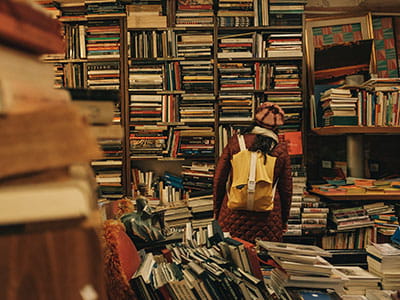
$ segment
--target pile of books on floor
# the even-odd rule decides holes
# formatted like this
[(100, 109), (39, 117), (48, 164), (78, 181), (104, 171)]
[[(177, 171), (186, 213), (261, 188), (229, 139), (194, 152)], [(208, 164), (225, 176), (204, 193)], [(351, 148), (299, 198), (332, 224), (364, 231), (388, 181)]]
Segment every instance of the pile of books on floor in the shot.
[(152, 253), (146, 253), (140, 267), (130, 280), (130, 284), (137, 294), (139, 299), (176, 299), (180, 300), (195, 299), (271, 299), (263, 282), (254, 244), (235, 238), (225, 238), (218, 223), (214, 222), (195, 231), (188, 222), (183, 235), (182, 243), (170, 244), (161, 251), (162, 255), (156, 255)]
[(367, 254), (368, 270), (372, 273), (382, 278), (382, 288), (390, 290), (391, 289), (398, 289), (400, 285), (400, 249), (389, 243), (385, 243), (379, 244), (373, 243), (366, 247)]

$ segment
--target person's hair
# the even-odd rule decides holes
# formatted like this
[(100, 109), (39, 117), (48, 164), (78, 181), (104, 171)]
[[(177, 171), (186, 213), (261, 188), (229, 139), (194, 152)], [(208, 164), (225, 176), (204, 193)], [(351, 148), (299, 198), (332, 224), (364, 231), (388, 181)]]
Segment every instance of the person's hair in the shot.
[[(277, 144), (275, 140), (269, 137), (258, 134), (257, 133), (254, 143), (247, 149), (250, 151), (259, 151), (263, 154), (264, 158), (264, 164), (266, 164), (267, 160), (267, 154), (270, 155)], [(254, 121), (253, 123), (243, 130), (243, 134), (251, 134), (251, 132), (255, 126), (259, 126)]]

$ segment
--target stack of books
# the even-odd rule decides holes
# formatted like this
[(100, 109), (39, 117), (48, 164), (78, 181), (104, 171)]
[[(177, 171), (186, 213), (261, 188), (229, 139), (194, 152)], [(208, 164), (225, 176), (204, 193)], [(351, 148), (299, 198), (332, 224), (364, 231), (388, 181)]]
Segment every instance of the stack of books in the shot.
[(246, 32), (246, 33), (230, 35), (222, 35), (218, 36), (219, 41), (218, 48), (218, 52), (217, 54), (218, 58), (249, 58), (253, 57), (254, 47), (254, 40), (255, 32)]
[(366, 204), (362, 206), (367, 210), (367, 213), (374, 222), (374, 225), (376, 232), (385, 236), (392, 236), (395, 232), (399, 225), (398, 218), (395, 213), (394, 206), (390, 204), (386, 204), (383, 202), (378, 202), (376, 203)]
[(127, 17), (127, 25), (128, 29), (147, 28), (167, 28), (167, 17), (165, 16), (163, 6), (160, 4), (132, 4), (130, 5), (126, 5)]
[(131, 158), (162, 158), (167, 148), (167, 131), (168, 127), (164, 125), (132, 125), (131, 127), (129, 139), (130, 141), (130, 148)]
[(219, 95), (220, 106), (220, 114), (219, 121), (228, 121), (232, 122), (237, 121), (251, 121), (253, 117), (254, 105), (254, 94), (238, 93), (232, 93), (224, 92)]
[(177, 27), (181, 26), (186, 27), (194, 26), (196, 27), (213, 26), (213, 0), (192, 0), (188, 1), (184, 0), (178, 0), (177, 3), (176, 18), (175, 22)]
[(358, 120), (357, 117), (357, 109), (358, 97), (352, 97), (351, 91), (348, 89), (332, 88), (322, 93), (320, 100), (323, 113), (323, 118), (326, 126), (333, 125), (357, 125)]
[[(87, 65), (87, 75), (88, 79), (87, 82), (88, 88), (93, 89), (109, 89), (118, 90), (120, 86), (120, 68), (118, 62), (88, 62)], [(74, 80), (83, 82), (83, 74), (81, 79)], [(76, 76), (73, 77), (76, 78)]]
[(177, 56), (184, 58), (209, 58), (212, 56), (213, 42), (213, 36), (212, 32), (207, 32), (187, 31), (183, 33), (177, 33), (176, 38), (177, 36)]
[(346, 230), (364, 227), (373, 227), (374, 221), (370, 219), (366, 210), (361, 206), (357, 206), (359, 207), (354, 207), (338, 209), (331, 209), (331, 220), (335, 226), (337, 230)]
[(86, 50), (88, 58), (120, 58), (120, 20), (111, 20), (95, 21), (88, 21), (86, 32)]
[[(87, 217), (95, 211), (97, 198), (95, 179), (89, 167), (90, 160), (101, 158), (102, 154), (91, 131), (87, 121), (72, 103), (70, 94), (65, 90), (53, 89), (52, 67), (40, 61), (39, 56), (45, 53), (63, 53), (63, 42), (60, 32), (60, 23), (47, 15), (45, 10), (31, 2), (10, 1), (0, 6), (0, 16), (2, 23), (0, 30), (0, 83), (1, 87), (0, 98), (0, 138), (2, 142), (0, 149), (0, 199), (0, 224), (8, 225), (61, 220), (80, 219)], [(42, 230), (38, 230), (36, 235), (39, 246), (41, 242), (40, 234)], [(51, 232), (47, 229), (46, 238), (52, 238)], [(16, 242), (21, 237), (11, 236)], [(20, 242), (25, 241), (22, 233)]]
[(177, 146), (177, 157), (183, 157), (188, 158), (190, 157), (195, 158), (197, 157), (202, 158), (213, 157), (214, 153), (215, 135), (212, 127), (177, 126), (175, 131), (179, 131), (179, 142)]
[(366, 247), (368, 267), (368, 271), (378, 276), (382, 279), (382, 288), (389, 290), (394, 289), (398, 289), (400, 282), (400, 249), (389, 243), (384, 243), (380, 244), (372, 243)]
[(164, 79), (164, 69), (163, 65), (157, 64), (145, 64), (141, 65), (134, 65), (129, 68), (129, 91), (162, 91), (164, 84), (163, 85)]
[(345, 275), (347, 279), (344, 284), (344, 295), (365, 295), (368, 290), (380, 290), (380, 286), (381, 278), (357, 266), (335, 266), (334, 268)]
[(254, 72), (254, 68), (253, 64), (243, 63), (219, 63), (218, 67), (220, 78), (220, 92), (229, 91), (239, 91), (243, 90), (254, 91), (254, 81), (255, 77)]
[(268, 58), (285, 57), (302, 57), (303, 54), (302, 49), (302, 33), (278, 33), (276, 34), (269, 34), (267, 42), (267, 47), (266, 49)]
[(279, 268), (273, 268), (271, 275), (271, 286), (278, 295), (285, 295), (285, 287), (333, 289), (340, 294), (343, 290), (345, 278), (342, 273), (338, 271), (328, 262), (321, 256), (330, 257), (332, 254), (316, 246), (262, 241), (257, 241), (257, 245), (267, 250), (268, 255), (279, 265)]
[(180, 62), (181, 71), (182, 75), (182, 89), (190, 93), (210, 93), (213, 89), (214, 85), (213, 74), (213, 66), (211, 65), (209, 60), (186, 60)]
[(305, 174), (295, 174), (299, 176), (293, 176), (293, 186), (292, 201), (290, 211), (289, 210), (288, 229), (284, 234), (286, 236), (302, 236), (302, 227), (301, 216), (302, 202), (305, 191), (306, 185), (306, 179)]
[(245, 0), (240, 2), (232, 0), (220, 0), (218, 6), (218, 10), (217, 14), (219, 21), (219, 25), (222, 27), (248, 27), (254, 25), (254, 6), (253, 0)]
[(304, 7), (307, 1), (301, 0), (269, 0), (270, 8), (269, 6), (270, 20), (270, 25), (279, 26), (302, 26), (302, 16), (304, 12)]

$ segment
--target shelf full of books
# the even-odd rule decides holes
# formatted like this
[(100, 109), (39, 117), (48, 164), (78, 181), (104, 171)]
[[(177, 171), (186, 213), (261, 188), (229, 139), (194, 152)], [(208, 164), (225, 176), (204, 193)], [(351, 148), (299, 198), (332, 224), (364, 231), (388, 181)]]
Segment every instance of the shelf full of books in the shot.
[[(66, 56), (48, 59), (55, 64), (57, 86), (120, 91), (119, 116), (114, 119), (119, 120), (125, 134), (121, 147), (121, 160), (114, 157), (113, 171), (121, 173), (122, 195), (136, 195), (143, 184), (146, 188), (146, 194), (154, 198), (172, 199), (197, 201), (199, 196), (210, 201), (214, 165), (229, 137), (251, 122), (256, 107), (266, 101), (278, 103), (286, 112), (286, 123), (280, 137), (289, 140), (287, 133), (298, 132), (301, 137), (303, 106), (303, 83), (302, 32), (304, 3), (300, 1), (273, 1), (269, 4), (264, 1), (214, 1), (210, 0), (172, 1), (137, 1), (128, 3), (104, 1), (87, 1), (83, 3), (64, 3), (59, 7), (58, 18), (63, 22), (66, 45)], [(293, 155), (303, 155), (294, 145), (302, 145), (298, 141), (292, 143)], [(137, 171), (154, 174), (145, 180), (145, 176), (138, 176)]]

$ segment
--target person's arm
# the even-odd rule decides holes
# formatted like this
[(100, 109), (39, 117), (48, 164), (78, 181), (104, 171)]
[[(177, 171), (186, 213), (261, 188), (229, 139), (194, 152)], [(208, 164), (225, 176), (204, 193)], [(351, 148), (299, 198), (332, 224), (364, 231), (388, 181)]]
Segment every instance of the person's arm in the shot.
[(232, 138), (231, 138), (227, 145), (224, 149), (223, 152), (219, 158), (215, 170), (214, 178), (213, 183), (214, 217), (218, 218), (220, 210), (224, 197), (226, 193), (226, 183), (228, 179), (230, 172), (231, 168), (231, 164), (230, 160), (231, 158), (229, 145), (231, 144)]
[(283, 162), (283, 166), (279, 175), (278, 190), (280, 197), (282, 213), (282, 221), (284, 228), (286, 225), (288, 220), (289, 214), (292, 198), (292, 187), (293, 187), (291, 171), (291, 163), (289, 154), (288, 154), (286, 145), (285, 144), (282, 155)]

